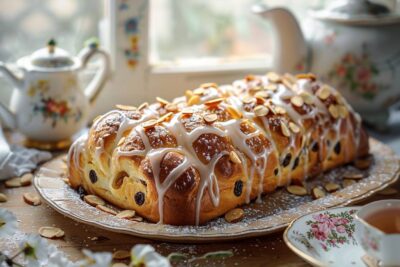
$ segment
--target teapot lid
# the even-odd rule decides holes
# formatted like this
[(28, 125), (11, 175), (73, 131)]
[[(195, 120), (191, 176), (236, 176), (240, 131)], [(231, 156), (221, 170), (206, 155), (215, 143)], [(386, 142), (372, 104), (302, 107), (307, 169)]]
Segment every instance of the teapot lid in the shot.
[(17, 63), (34, 70), (56, 71), (71, 70), (71, 68), (77, 67), (78, 63), (68, 52), (63, 49), (56, 47), (56, 42), (53, 38), (48, 42), (47, 46), (36, 51), (29, 56), (22, 58)]
[(338, 22), (350, 24), (367, 25), (383, 25), (396, 23), (400, 23), (400, 16), (390, 11), (388, 7), (382, 4), (374, 3), (368, 0), (337, 0), (332, 2), (327, 8), (320, 10), (311, 12), (312, 16), (318, 19)]

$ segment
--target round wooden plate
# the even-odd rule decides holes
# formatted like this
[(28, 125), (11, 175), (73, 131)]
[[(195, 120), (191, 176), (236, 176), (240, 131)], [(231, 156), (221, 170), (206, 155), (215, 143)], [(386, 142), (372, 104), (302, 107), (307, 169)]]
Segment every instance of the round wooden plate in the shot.
[[(398, 179), (400, 162), (398, 158), (390, 148), (378, 141), (370, 138), (371, 153), (374, 157), (374, 162), (368, 170), (363, 171), (365, 178), (354, 184), (343, 188), (320, 199), (314, 200), (309, 196), (301, 197), (289, 194), (285, 189), (280, 189), (273, 193), (266, 195), (261, 203), (253, 203), (243, 206), (245, 213), (245, 218), (237, 223), (228, 223), (221, 217), (201, 226), (175, 226), (152, 223), (144, 221), (138, 222), (118, 218), (89, 205), (80, 198), (77, 192), (69, 187), (65, 182), (65, 162), (62, 160), (63, 156), (58, 157), (44, 164), (37, 172), (34, 179), (34, 185), (43, 199), (52, 207), (62, 214), (80, 222), (108, 230), (153, 239), (166, 241), (199, 243), (204, 242), (230, 240), (269, 234), (282, 230), (294, 219), (305, 214), (329, 208), (350, 205), (366, 198), (393, 183)], [(307, 186), (311, 187), (331, 181), (341, 184), (344, 172), (357, 170), (352, 166), (344, 166), (307, 181)]]

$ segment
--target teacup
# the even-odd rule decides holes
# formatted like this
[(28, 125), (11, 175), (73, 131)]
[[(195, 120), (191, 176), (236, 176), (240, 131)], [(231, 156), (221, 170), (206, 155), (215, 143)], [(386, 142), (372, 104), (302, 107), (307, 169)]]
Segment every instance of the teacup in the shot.
[(390, 199), (392, 200), (384, 200), (373, 202), (361, 208), (356, 215), (357, 222), (356, 229), (356, 238), (359, 243), (367, 254), (379, 261), (380, 266), (400, 266), (400, 200)]

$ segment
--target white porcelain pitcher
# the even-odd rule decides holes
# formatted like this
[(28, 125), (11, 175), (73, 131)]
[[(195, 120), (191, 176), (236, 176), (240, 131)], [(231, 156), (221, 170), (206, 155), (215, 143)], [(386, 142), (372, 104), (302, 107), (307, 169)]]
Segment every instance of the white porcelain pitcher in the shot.
[(274, 47), (274, 67), (281, 72), (313, 72), (326, 82), (336, 87), (362, 116), (364, 120), (380, 128), (385, 128), (389, 115), (389, 107), (399, 103), (400, 95), (400, 15), (389, 11), (388, 7), (366, 0), (338, 0), (329, 2), (329, 6), (325, 9), (310, 12), (309, 18), (302, 29), (294, 16), (287, 8), (270, 8), (259, 5), (253, 7), (253, 11), (272, 23), (276, 35)]
[[(0, 117), (9, 127), (18, 130), (27, 137), (26, 145), (47, 149), (59, 149), (69, 145), (71, 136), (86, 125), (88, 112), (89, 104), (94, 101), (109, 75), (110, 69), (110, 62), (108, 54), (97, 46), (95, 41), (83, 49), (77, 57), (72, 57), (63, 49), (56, 47), (55, 41), (51, 40), (46, 47), (38, 50), (29, 56), (23, 57), (17, 61), (17, 66), (23, 73), (22, 77), (16, 76), (5, 64), (0, 61), (0, 72), (13, 84), (15, 88), (12, 94), (9, 108), (0, 104)], [(86, 68), (88, 62), (95, 54), (102, 58), (102, 64), (92, 80), (84, 90), (80, 88), (78, 80), (78, 72)]]

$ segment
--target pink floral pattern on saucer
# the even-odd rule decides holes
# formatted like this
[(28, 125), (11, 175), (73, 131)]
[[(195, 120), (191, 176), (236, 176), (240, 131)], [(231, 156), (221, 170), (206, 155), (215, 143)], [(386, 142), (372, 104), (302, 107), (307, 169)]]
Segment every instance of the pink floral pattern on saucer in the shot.
[(354, 237), (355, 225), (353, 216), (356, 210), (351, 210), (338, 213), (332, 213), (328, 211), (312, 215), (312, 219), (305, 222), (307, 226), (308, 224), (309, 229), (306, 233), (308, 239), (316, 239), (324, 250), (328, 252), (331, 247), (338, 247), (343, 244), (347, 244), (351, 243), (356, 244), (356, 241)]

